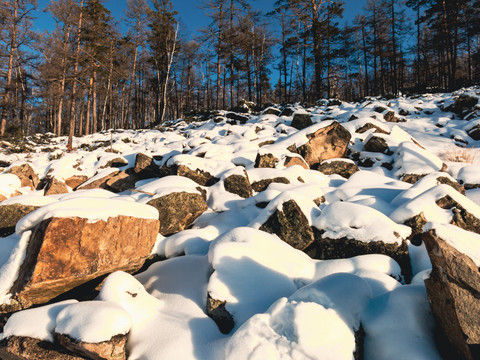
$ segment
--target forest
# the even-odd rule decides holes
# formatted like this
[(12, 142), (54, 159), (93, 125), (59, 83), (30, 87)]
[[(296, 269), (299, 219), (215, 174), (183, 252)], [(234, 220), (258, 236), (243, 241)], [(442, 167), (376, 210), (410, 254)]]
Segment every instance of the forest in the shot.
[(38, 5), (36, 0), (0, 0), (0, 137), (50, 132), (59, 135), (69, 135), (71, 148), (71, 138), (111, 128), (138, 129), (160, 125), (167, 120), (187, 117), (218, 109), (236, 109), (242, 101), (252, 102), (259, 109), (270, 103), (294, 103), (313, 104), (321, 98), (336, 98), (352, 102), (370, 96), (392, 96), (451, 90), (480, 83), (480, 0), (368, 0), (362, 11), (349, 23), (341, 18), (348, 3), (336, 0), (276, 0), (273, 12), (254, 11), (250, 0), (202, 0), (197, 4), (209, 19), (209, 24), (194, 35), (186, 34), (171, 0), (127, 0), (124, 19), (114, 19), (102, 0), (50, 0), (47, 10), (56, 23), (52, 31), (36, 32), (32, 30)]

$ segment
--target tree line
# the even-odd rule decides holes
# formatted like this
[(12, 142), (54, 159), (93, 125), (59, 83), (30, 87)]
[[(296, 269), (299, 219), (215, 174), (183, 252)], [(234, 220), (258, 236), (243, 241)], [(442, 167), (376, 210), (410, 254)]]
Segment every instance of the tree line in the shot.
[(69, 135), (69, 148), (72, 137), (112, 128), (142, 128), (161, 124), (165, 121), (216, 109), (234, 108), (243, 100), (255, 103), (259, 108), (269, 103), (314, 103), (317, 99), (334, 97), (349, 101), (371, 96), (396, 96), (401, 93), (454, 90), (460, 87), (480, 83), (480, 0), (368, 0), (362, 12), (349, 22), (342, 19), (346, 4), (339, 0), (276, 0), (273, 11), (266, 13), (254, 9), (249, 0), (203, 0), (199, 5), (210, 23), (193, 36), (187, 35), (171, 0), (127, 0), (124, 18), (114, 19), (102, 0), (51, 0), (46, 8), (55, 23), (53, 30), (37, 32), (32, 30), (38, 5), (36, 0), (0, 0), (0, 136), (41, 132)]

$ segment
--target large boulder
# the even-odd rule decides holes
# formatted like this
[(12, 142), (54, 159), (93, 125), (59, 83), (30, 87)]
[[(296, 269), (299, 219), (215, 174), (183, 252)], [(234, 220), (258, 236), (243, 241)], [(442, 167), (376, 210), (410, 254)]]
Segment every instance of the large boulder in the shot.
[(464, 251), (464, 249), (476, 249), (477, 254), (480, 246), (480, 236), (458, 229), (454, 229), (450, 226), (436, 225), (429, 223), (423, 237), (432, 265), (432, 271), (430, 277), (425, 279), (425, 283), (433, 314), (444, 333), (459, 354), (450, 354), (450, 358), (462, 358), (471, 360), (480, 358), (480, 286), (479, 259), (474, 257)]
[(307, 134), (308, 141), (304, 144), (296, 148), (295, 152), (301, 155), (309, 166), (312, 167), (318, 166), (322, 161), (333, 158), (341, 158), (345, 156), (351, 136), (350, 132), (347, 130), (337, 122), (333, 122), (329, 125), (321, 128), (312, 133)]
[(293, 247), (299, 250), (304, 250), (314, 242), (314, 233), (308, 222), (307, 218), (300, 207), (295, 200), (291, 199), (283, 203), (281, 210), (277, 209), (259, 229), (278, 236), (284, 241)]
[[(28, 229), (32, 230), (25, 252), (25, 256), (20, 266), (18, 275), (9, 292), (12, 296), (11, 304), (0, 307), (2, 311), (9, 311), (44, 303), (80, 285), (101, 277), (114, 271), (121, 270), (133, 272), (141, 268), (150, 255), (158, 234), (159, 222), (156, 218), (156, 211), (147, 206), (118, 200), (92, 200), (91, 213), (98, 211), (104, 216), (87, 218), (81, 217), (53, 217), (42, 220), (49, 213), (55, 214), (55, 211), (67, 211), (73, 206), (80, 206), (82, 201), (74, 200), (55, 203), (41, 208), (23, 219), (17, 226), (17, 232), (22, 233)], [(113, 215), (105, 219), (105, 215), (108, 211), (115, 212), (120, 215)], [(137, 213), (138, 217), (121, 215), (126, 212)], [(118, 210), (122, 206), (128, 206), (128, 210)]]
[(179, 232), (185, 229), (194, 222), (195, 219), (208, 209), (205, 197), (198, 193), (182, 191), (183, 192), (176, 192), (153, 198), (146, 203), (158, 209), (160, 224), (159, 229), (159, 234), (166, 236)]
[(272, 154), (271, 153), (267, 153), (261, 154), (263, 153), (257, 153), (254, 166), (256, 168), (275, 168), (276, 165), (279, 161), (279, 159)]
[(305, 112), (298, 112), (294, 114), (291, 126), (297, 129), (297, 130), (301, 130), (313, 125), (313, 123), (309, 114)]
[(329, 160), (326, 160), (322, 162), (318, 168), (318, 171), (322, 172), (323, 174), (328, 175), (337, 174), (347, 179), (360, 169), (358, 167), (352, 160), (346, 159), (333, 159)]
[(232, 171), (228, 173), (223, 177), (224, 187), (226, 191), (231, 193), (236, 194), (243, 198), (248, 198), (253, 196), (253, 191), (247, 173), (242, 169), (240, 173)]
[(46, 179), (46, 184), (44, 188), (44, 194), (45, 196), (49, 195), (53, 195), (64, 194), (69, 192), (68, 186), (63, 182), (54, 177), (50, 177)]
[(0, 205), (0, 237), (9, 236), (15, 232), (15, 227), (18, 221), (22, 218), (35, 210), (39, 208), (39, 206), (28, 205), (20, 204), (7, 204), (5, 205)]
[(147, 155), (142, 153), (137, 153), (135, 161), (135, 165), (133, 169), (133, 173), (141, 179), (145, 179), (152, 178), (160, 176), (160, 171), (158, 167), (154, 162), (153, 158)]
[(29, 187), (33, 190), (36, 189), (40, 181), (38, 176), (31, 166), (27, 163), (24, 164), (10, 167), (6, 172), (7, 173), (16, 175), (21, 181), (21, 187)]
[(478, 102), (478, 98), (464, 94), (462, 94), (456, 99), (455, 99), (454, 103), (446, 108), (445, 107), (445, 111), (450, 111), (462, 117), (471, 112), (475, 106)]
[(383, 254), (391, 257), (398, 262), (407, 281), (409, 281), (411, 274), (410, 262), (406, 240), (411, 231), (407, 226), (396, 224), (386, 216), (373, 208), (359, 204), (337, 201), (326, 206), (312, 224), (315, 230), (315, 241), (307, 252), (311, 256), (320, 260), (348, 258), (369, 254)]

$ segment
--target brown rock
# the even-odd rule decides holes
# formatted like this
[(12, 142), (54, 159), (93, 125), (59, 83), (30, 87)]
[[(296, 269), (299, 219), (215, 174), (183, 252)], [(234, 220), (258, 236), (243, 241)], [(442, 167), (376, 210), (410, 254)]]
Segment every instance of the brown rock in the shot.
[(144, 179), (152, 178), (160, 176), (160, 172), (158, 166), (154, 163), (154, 159), (151, 157), (142, 153), (138, 153), (136, 156), (135, 165), (133, 171), (139, 178)]
[(189, 178), (194, 181), (200, 185), (205, 186), (210, 186), (218, 182), (220, 180), (207, 172), (199, 169), (193, 170), (184, 165), (177, 165), (179, 166), (174, 166), (173, 175), (177, 175), (182, 176)]
[(423, 232), (423, 228), (427, 221), (423, 213), (423, 212), (405, 221), (404, 224), (405, 225), (409, 226), (412, 230), (411, 234), (408, 239), (412, 242), (412, 244), (417, 246), (421, 245), (422, 241), (421, 237)]
[(315, 241), (308, 248), (304, 250), (310, 257), (321, 260), (350, 258), (361, 255), (372, 254), (382, 254), (391, 257), (397, 261), (407, 282), (411, 277), (410, 257), (409, 259), (407, 241), (402, 241), (401, 245), (394, 243), (385, 243), (382, 241), (377, 241), (365, 242), (347, 238), (335, 239), (326, 238), (322, 236), (323, 231), (315, 230)]
[(267, 140), (265, 141), (264, 141), (258, 144), (259, 149), (260, 148), (264, 146), (273, 144), (276, 142), (273, 140)]
[(258, 153), (255, 160), (255, 164), (254, 167), (257, 168), (275, 168), (276, 163), (277, 164), (279, 160), (272, 154), (268, 153), (266, 154), (262, 154), (262, 155)]
[(175, 192), (151, 200), (147, 203), (156, 208), (159, 212), (159, 216), (160, 224), (159, 233), (165, 236), (173, 234), (183, 230), (189, 226), (199, 216), (208, 209), (205, 199), (202, 195), (194, 193), (182, 192)]
[(29, 187), (33, 190), (36, 189), (40, 181), (39, 180), (38, 176), (33, 169), (28, 163), (26, 163), (21, 165), (12, 167), (6, 172), (16, 175), (21, 181), (21, 187)]
[(27, 337), (18, 337), (14, 336), (0, 341), (0, 359), (5, 360), (86, 360), (88, 358), (71, 353), (57, 344)]
[(81, 190), (96, 189), (100, 188), (103, 189), (107, 189), (107, 183), (108, 181), (119, 173), (119, 170), (117, 170), (107, 174), (106, 175), (88, 183), (84, 183), (76, 188), (76, 190)]
[(268, 114), (279, 116), (281, 112), (279, 109), (272, 107), (267, 107), (262, 113), (262, 115), (270, 115)]
[(463, 94), (456, 99), (454, 103), (445, 109), (445, 111), (449, 111), (453, 112), (458, 115), (463, 117), (465, 115), (473, 111), (473, 110), (475, 106), (478, 102), (478, 98)]
[(7, 199), (6, 197), (0, 194), (0, 202), (1, 202)]
[(231, 193), (236, 194), (243, 198), (248, 198), (253, 196), (252, 186), (251, 185), (247, 175), (244, 170), (244, 176), (234, 174), (227, 177), (224, 181), (224, 187), (226, 191)]
[(46, 179), (46, 184), (44, 190), (44, 196), (51, 195), (60, 194), (64, 194), (69, 192), (67, 185), (54, 177), (49, 177), (51, 178)]
[(128, 165), (128, 161), (125, 159), (121, 157), (118, 157), (108, 161), (105, 165), (100, 167), (102, 169), (106, 168), (113, 167), (119, 168)]
[(374, 133), (379, 133), (388, 134), (388, 132), (375, 125), (371, 123), (366, 123), (366, 124), (356, 130), (356, 133), (363, 133), (371, 129), (375, 129)]
[(214, 299), (208, 293), (207, 300), (207, 312), (208, 316), (212, 318), (215, 322), (220, 330), (223, 334), (228, 334), (233, 328), (235, 326), (233, 317), (226, 309), (226, 301), (222, 301)]
[(39, 206), (35, 206), (18, 204), (11, 204), (9, 205), (0, 205), (0, 237), (4, 237), (15, 233), (15, 227), (18, 221), (22, 218), (35, 210), (39, 208)]
[(432, 311), (438, 323), (449, 340), (461, 356), (450, 357), (451, 358), (462, 358), (472, 360), (480, 358), (480, 278), (479, 269), (471, 259), (451, 246), (437, 235), (434, 229), (422, 235), (432, 264), (432, 270), (430, 278), (426, 279), (425, 283)]
[(438, 177), (437, 178), (437, 183), (440, 184), (444, 184), (448, 185), (452, 187), (457, 191), (463, 195), (467, 194), (466, 193), (465, 189), (467, 188), (465, 184), (465, 187), (463, 186), (459, 183), (455, 181), (453, 181), (447, 177), (445, 176), (440, 176)]
[(316, 131), (315, 133), (307, 135), (309, 139), (307, 143), (297, 148), (296, 152), (302, 156), (310, 167), (320, 164), (322, 161), (333, 158), (341, 158), (346, 154), (351, 134), (337, 122), (333, 122), (332, 124)]
[(309, 224), (307, 219), (298, 205), (294, 200), (289, 200), (282, 204), (282, 210), (276, 210), (260, 228), (260, 230), (265, 231), (269, 233), (278, 235), (281, 239), (296, 249), (300, 250), (304, 250), (315, 241), (313, 231)]
[[(117, 270), (130, 271), (135, 271), (139, 269), (150, 255), (158, 233), (159, 224), (158, 220), (145, 219), (123, 216), (119, 216), (93, 222), (85, 218), (52, 218), (43, 221), (33, 228), (25, 258), (20, 268), (19, 275), (10, 291), (17, 302), (21, 303), (23, 308), (36, 304), (42, 304), (77, 286)], [(4, 307), (4, 311), (9, 309)]]
[(379, 136), (371, 136), (364, 146), (364, 150), (370, 152), (389, 153), (390, 151), (389, 147), (385, 139)]
[(292, 121), (291, 126), (297, 129), (297, 130), (301, 130), (313, 125), (313, 123), (311, 119), (309, 114), (297, 113), (295, 113)]
[(65, 184), (71, 188), (75, 190), (76, 188), (88, 180), (88, 177), (85, 175), (74, 175), (65, 180)]
[(111, 178), (106, 182), (107, 187), (114, 192), (120, 192), (135, 188), (135, 183), (140, 180), (140, 177), (135, 174), (129, 174), (125, 171), (121, 171), (121, 172), (117, 174)]
[(468, 135), (473, 139), (476, 140), (480, 140), (480, 125), (476, 125), (471, 129), (467, 131)]
[(277, 178), (269, 179), (263, 179), (252, 183), (252, 189), (256, 192), (260, 192), (266, 190), (266, 189), (271, 183), (275, 183), (290, 184), (290, 182), (287, 178), (283, 177), (275, 177)]
[(293, 109), (289, 107), (285, 107), (278, 116), (284, 116), (288, 117), (293, 115), (294, 114), (294, 110)]
[(73, 353), (81, 355), (93, 360), (126, 360), (126, 351), (127, 335), (117, 335), (108, 341), (97, 343), (88, 343), (75, 340), (64, 334), (56, 334), (57, 339), (62, 346)]
[(388, 122), (392, 122), (396, 123), (400, 121), (395, 115), (396, 114), (392, 111), (388, 111), (387, 113), (382, 116), (384, 116), (384, 120)]
[(295, 156), (287, 156), (285, 157), (284, 166), (286, 167), (290, 167), (295, 165), (299, 165), (303, 167), (305, 169), (310, 169), (308, 165), (302, 158)]
[(322, 162), (318, 168), (318, 170), (324, 174), (328, 175), (337, 174), (343, 177), (348, 179), (352, 175), (359, 170), (357, 165), (352, 162), (348, 161), (336, 160), (328, 161)]

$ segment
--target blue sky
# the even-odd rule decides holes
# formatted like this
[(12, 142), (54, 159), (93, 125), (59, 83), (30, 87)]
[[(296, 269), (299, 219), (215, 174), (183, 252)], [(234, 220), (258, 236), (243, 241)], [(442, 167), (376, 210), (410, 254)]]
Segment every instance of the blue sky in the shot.
[[(186, 28), (184, 32), (189, 33), (194, 33), (196, 29), (204, 27), (209, 23), (209, 19), (204, 16), (203, 12), (196, 4), (200, 5), (201, 1), (177, 0), (172, 0), (175, 10), (179, 11), (179, 16), (183, 24)], [(368, 0), (345, 0), (345, 6), (344, 19), (350, 23), (352, 22), (356, 14), (361, 13), (364, 6)], [(120, 20), (124, 14), (124, 10), (126, 5), (126, 0), (105, 0), (104, 5), (111, 11), (114, 18)], [(41, 30), (45, 29), (50, 30), (54, 27), (54, 23), (48, 14), (39, 11), (36, 15), (38, 18), (35, 23), (35, 30)], [(253, 0), (251, 3), (254, 8), (261, 9), (267, 12), (273, 9), (275, 0)], [(40, 10), (45, 9), (50, 0), (38, 0)]]

